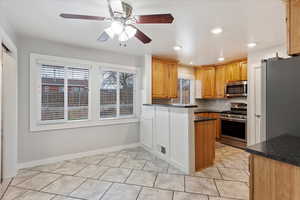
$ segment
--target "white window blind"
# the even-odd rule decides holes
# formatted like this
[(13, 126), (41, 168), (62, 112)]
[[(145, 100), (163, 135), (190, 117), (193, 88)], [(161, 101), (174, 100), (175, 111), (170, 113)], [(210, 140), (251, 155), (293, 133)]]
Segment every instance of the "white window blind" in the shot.
[(65, 74), (64, 67), (58, 66), (56, 66), (42, 65), (41, 72), (41, 120), (43, 121), (54, 120), (60, 120), (64, 119), (64, 82)]
[(68, 68), (68, 100), (68, 119), (71, 120), (79, 120), (88, 119), (88, 114), (89, 90), (88, 86), (89, 78), (89, 74), (88, 69), (70, 68)]
[(117, 99), (118, 85), (118, 81), (117, 72), (109, 71), (106, 71), (102, 72), (102, 83), (100, 89), (100, 118), (115, 118), (117, 115)]
[(131, 73), (111, 71), (102, 71), (101, 77), (100, 98), (100, 119), (115, 118), (130, 116), (134, 115), (135, 81), (135, 74)]
[(62, 66), (42, 65), (40, 73), (41, 81), (41, 121), (48, 121), (71, 120), (79, 120), (88, 119), (89, 86), (89, 69), (66, 67)]
[(119, 72), (120, 88), (120, 116), (124, 116), (133, 115), (134, 94), (134, 74), (121, 72), (120, 74)]

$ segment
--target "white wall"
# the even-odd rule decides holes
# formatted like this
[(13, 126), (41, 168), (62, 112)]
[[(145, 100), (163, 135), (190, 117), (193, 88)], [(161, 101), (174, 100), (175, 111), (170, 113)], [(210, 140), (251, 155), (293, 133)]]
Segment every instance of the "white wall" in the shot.
[(261, 60), (271, 58), (276, 56), (276, 52), (278, 52), (280, 57), (287, 57), (287, 49), (285, 45), (279, 45), (270, 48), (261, 50), (253, 51), (248, 53), (248, 85), (249, 89), (248, 104), (248, 130), (247, 128), (248, 134), (248, 145), (252, 145), (261, 142), (261, 137), (260, 133), (262, 133), (256, 129), (257, 123), (256, 125), (255, 114), (255, 73), (254, 68), (257, 67), (261, 66)]
[[(90, 151), (139, 142), (139, 128), (138, 123), (125, 124), (121, 125), (103, 126), (90, 127), (50, 131), (30, 132), (29, 125), (29, 69), (29, 59), (30, 53), (35, 53), (56, 56), (82, 59), (86, 60), (131, 66), (144, 67), (144, 58), (140, 57), (127, 55), (104, 51), (75, 47), (69, 46), (59, 43), (25, 37), (18, 38), (19, 46), (19, 69), (18, 73), (19, 85), (19, 99), (18, 103), (19, 107), (18, 152), (18, 162), (23, 163), (55, 157), (64, 155)], [(138, 92), (142, 89), (139, 85)]]

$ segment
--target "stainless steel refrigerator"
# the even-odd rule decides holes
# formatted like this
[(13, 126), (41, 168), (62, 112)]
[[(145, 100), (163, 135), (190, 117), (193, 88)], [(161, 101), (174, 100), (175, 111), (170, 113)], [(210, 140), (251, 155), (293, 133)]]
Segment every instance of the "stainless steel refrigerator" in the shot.
[(263, 122), (266, 134), (265, 137), (266, 140), (285, 134), (289, 134), (294, 135), (300, 137), (300, 56), (286, 59), (274, 58), (262, 61), (262, 84), (263, 89), (262, 90), (264, 98), (263, 102), (264, 108), (263, 115), (264, 117)]

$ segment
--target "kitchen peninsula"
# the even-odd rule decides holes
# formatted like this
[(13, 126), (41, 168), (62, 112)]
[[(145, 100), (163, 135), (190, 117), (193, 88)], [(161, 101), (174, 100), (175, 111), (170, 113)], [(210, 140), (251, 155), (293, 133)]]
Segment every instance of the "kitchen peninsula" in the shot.
[(300, 199), (300, 192), (299, 188), (300, 184), (300, 155), (299, 151), (300, 147), (300, 138), (295, 136), (286, 134), (252, 146), (248, 147), (247, 150), (251, 154), (250, 159), (250, 200), (258, 200), (262, 199), (275, 200), (283, 199), (290, 200), (296, 200)]
[[(189, 174), (195, 172), (196, 170), (206, 168), (213, 162), (214, 156), (214, 148), (216, 129), (213, 123), (215, 120), (214, 118), (202, 117), (199, 116), (195, 117), (194, 110), (197, 106), (195, 105), (167, 104), (144, 104), (142, 108), (141, 123), (140, 121), (141, 142), (143, 146), (156, 155), (184, 172)], [(212, 139), (212, 142), (207, 142), (206, 139)], [(211, 155), (208, 158), (207, 155)]]

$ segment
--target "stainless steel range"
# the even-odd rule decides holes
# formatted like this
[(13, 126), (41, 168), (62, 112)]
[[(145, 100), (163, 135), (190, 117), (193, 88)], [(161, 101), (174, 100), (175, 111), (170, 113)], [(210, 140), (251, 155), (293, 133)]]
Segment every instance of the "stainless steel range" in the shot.
[(238, 147), (246, 147), (247, 139), (247, 104), (245, 103), (231, 103), (231, 110), (229, 111), (225, 111), (221, 113), (221, 136), (220, 141), (223, 143)]

